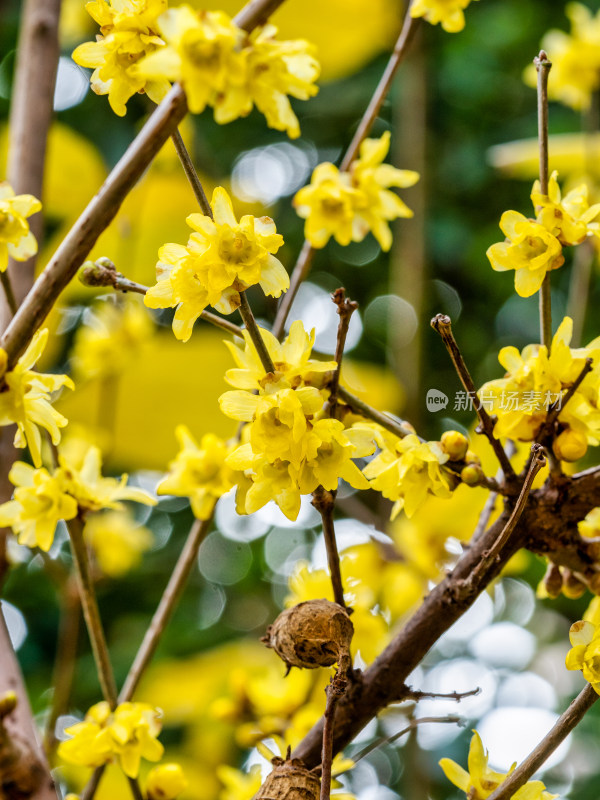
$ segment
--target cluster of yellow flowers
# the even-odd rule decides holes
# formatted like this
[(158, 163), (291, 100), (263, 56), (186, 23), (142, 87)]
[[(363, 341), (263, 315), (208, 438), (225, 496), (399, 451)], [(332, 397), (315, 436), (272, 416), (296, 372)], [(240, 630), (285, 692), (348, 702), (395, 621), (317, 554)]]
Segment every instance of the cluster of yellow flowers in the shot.
[(328, 394), (325, 387), (328, 372), (335, 368), (335, 362), (319, 362), (310, 359), (315, 333), (307, 334), (301, 322), (295, 322), (286, 341), (282, 346), (269, 331), (259, 329), (276, 368), (274, 373), (265, 374), (263, 367), (257, 368), (253, 344), (247, 336), (245, 352), (238, 351), (236, 361), (247, 368), (228, 372), (225, 379), (240, 390), (227, 392), (220, 397), (221, 410), (230, 418), (248, 423), (244, 431), (243, 443), (226, 458), (227, 465), (241, 473), (237, 493), (238, 509), (252, 514), (273, 498), (289, 519), (296, 519), (299, 511), (301, 494), (310, 494), (320, 485), (329, 490), (336, 490), (340, 476), (356, 488), (368, 488), (368, 483), (352, 459), (372, 452), (371, 433), (352, 428), (346, 429), (340, 420), (329, 418), (324, 409)]
[(340, 171), (334, 164), (327, 162), (319, 164), (312, 174), (311, 183), (297, 192), (293, 202), (299, 216), (305, 219), (305, 238), (316, 248), (324, 247), (332, 235), (340, 245), (347, 245), (352, 241), (362, 241), (370, 230), (384, 251), (389, 251), (392, 241), (392, 235), (388, 223), (400, 217), (412, 217), (413, 213), (397, 195), (389, 191), (389, 187), (410, 187), (419, 180), (419, 173), (408, 170), (400, 170), (382, 162), (388, 153), (390, 144), (390, 134), (387, 130), (379, 139), (365, 139), (360, 146), (360, 157), (352, 162), (348, 171)]
[(424, 17), (426, 21), (433, 25), (440, 23), (445, 31), (452, 33), (460, 32), (465, 27), (464, 9), (470, 4), (471, 0), (413, 0), (410, 9), (410, 13), (413, 18)]
[(48, 329), (42, 329), (35, 334), (25, 352), (19, 359), (12, 370), (6, 371), (8, 358), (6, 352), (0, 348), (0, 378), (5, 384), (5, 389), (0, 394), (0, 426), (16, 424), (17, 430), (14, 440), (14, 445), (20, 448), (29, 447), (32, 459), (36, 466), (41, 466), (41, 439), (40, 426), (49, 432), (54, 445), (59, 445), (61, 437), (60, 429), (67, 425), (67, 419), (52, 407), (50, 394), (64, 387), (73, 389), (74, 385), (69, 376), (39, 373), (32, 369), (41, 356), (48, 340)]
[(549, 407), (555, 403), (560, 407), (563, 395), (579, 375), (588, 357), (593, 359), (593, 367), (557, 418), (561, 429), (553, 444), (554, 453), (560, 460), (575, 461), (584, 456), (589, 444), (596, 445), (600, 442), (600, 410), (598, 402), (598, 393), (600, 386), (600, 336), (584, 347), (575, 349), (569, 347), (572, 334), (572, 319), (565, 317), (553, 338), (550, 354), (545, 346), (530, 344), (521, 353), (514, 347), (505, 347), (500, 351), (499, 362), (507, 370), (504, 378), (488, 382), (480, 389), (479, 396), (486, 408), (498, 417), (494, 431), (496, 436), (528, 441), (535, 440), (545, 423)]
[(590, 683), (596, 692), (600, 694), (600, 626), (589, 620), (579, 620), (572, 625), (569, 632), (569, 636), (572, 647), (566, 655), (566, 667), (570, 670), (581, 670), (584, 678)]
[[(552, 63), (552, 77), (548, 89), (550, 98), (557, 100), (577, 110), (590, 108), (592, 96), (600, 86), (600, 12), (593, 14), (589, 8), (579, 2), (569, 2), (564, 10), (571, 23), (571, 30), (568, 34), (560, 30), (549, 30), (542, 39), (542, 46), (550, 55)], [(535, 87), (537, 78), (535, 67), (531, 64), (526, 70), (524, 76), (526, 83)]]
[(283, 238), (276, 231), (275, 223), (268, 217), (255, 218), (248, 214), (237, 223), (230, 198), (224, 188), (217, 187), (214, 191), (211, 203), (213, 218), (199, 214), (192, 214), (186, 219), (193, 231), (186, 246), (170, 243), (160, 248), (157, 269), (157, 284), (149, 289), (144, 298), (145, 304), (151, 308), (176, 308), (172, 325), (175, 336), (182, 341), (189, 340), (195, 321), (209, 304), (225, 314), (232, 313), (240, 304), (239, 292), (258, 283), (267, 295), (278, 297), (289, 287), (289, 277), (282, 264), (274, 255), (283, 243)]
[(27, 218), (41, 209), (41, 202), (31, 195), (15, 195), (13, 190), (7, 182), (1, 182), (0, 187), (0, 273), (7, 269), (9, 256), (18, 261), (25, 261), (37, 253), (37, 242), (30, 230)]
[(9, 478), (15, 487), (14, 499), (0, 505), (0, 526), (12, 527), (21, 544), (48, 551), (52, 544), (57, 523), (61, 520), (69, 521), (79, 514), (107, 509), (120, 509), (122, 500), (131, 500), (150, 505), (155, 504), (155, 499), (141, 489), (127, 486), (127, 476), (123, 475), (120, 480), (103, 477), (101, 473), (101, 456), (98, 447), (90, 447), (80, 463), (69, 460), (63, 455), (59, 455), (59, 466), (51, 473), (42, 467), (36, 469), (23, 462), (16, 462), (10, 470)]
[(555, 171), (549, 180), (548, 195), (542, 195), (539, 182), (535, 182), (531, 196), (538, 217), (534, 221), (515, 211), (507, 211), (501, 216), (500, 227), (507, 238), (505, 242), (494, 244), (486, 251), (492, 267), (496, 271), (515, 270), (515, 289), (520, 296), (529, 297), (539, 290), (547, 272), (559, 268), (564, 262), (562, 245), (578, 245), (590, 235), (600, 236), (600, 224), (596, 221), (600, 213), (600, 204), (589, 205), (587, 185), (580, 185), (562, 197)]
[(265, 116), (270, 127), (286, 131), (293, 139), (300, 135), (299, 125), (287, 95), (305, 100), (318, 93), (315, 84), (320, 68), (311, 45), (304, 40), (276, 41), (277, 27), (270, 25), (257, 29), (249, 36), (223, 11), (195, 11), (186, 5), (167, 10), (167, 0), (110, 0), (94, 0), (85, 6), (101, 28), (101, 35), (96, 43), (89, 42), (79, 46), (72, 55), (79, 65), (93, 68), (92, 87), (97, 94), (107, 94), (112, 108), (120, 117), (126, 113), (126, 103), (137, 92), (145, 91), (153, 101), (158, 102), (164, 97), (172, 81), (179, 81), (185, 90), (189, 108), (194, 113), (201, 113), (208, 104), (213, 107), (216, 121), (222, 124), (247, 115), (255, 105)]
[[(447, 778), (464, 793), (469, 800), (486, 800), (515, 769), (516, 763), (512, 766), (508, 773), (498, 773), (488, 767), (489, 756), (485, 750), (479, 733), (475, 730), (470, 745), (468, 760), (468, 772), (451, 759), (443, 758), (439, 762)], [(552, 800), (559, 796), (551, 794), (545, 790), (545, 785), (540, 780), (528, 782), (512, 795), (512, 800)]]
[(91, 707), (88, 711), (83, 721), (64, 730), (71, 738), (60, 743), (58, 752), (60, 757), (68, 763), (94, 768), (104, 765), (117, 759), (123, 771), (128, 777), (135, 778), (139, 775), (141, 758), (156, 762), (162, 757), (164, 748), (157, 738), (161, 730), (161, 711), (145, 703), (129, 702), (119, 704), (113, 712), (105, 700)]

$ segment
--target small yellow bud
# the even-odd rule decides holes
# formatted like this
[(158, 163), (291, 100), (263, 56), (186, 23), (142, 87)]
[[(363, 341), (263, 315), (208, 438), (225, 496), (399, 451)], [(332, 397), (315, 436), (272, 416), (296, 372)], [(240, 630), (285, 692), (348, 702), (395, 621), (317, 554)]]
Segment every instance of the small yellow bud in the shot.
[(461, 472), (461, 480), (466, 484), (472, 486), (478, 485), (485, 477), (482, 468), (475, 464), (469, 464), (463, 468)]
[(461, 433), (455, 430), (445, 431), (441, 438), (441, 444), (444, 451), (448, 454), (451, 461), (459, 461), (465, 458), (468, 451), (468, 439)]
[(585, 593), (587, 587), (576, 575), (566, 568), (564, 574), (564, 580), (562, 590), (564, 595), (570, 599), (577, 599)]
[(479, 457), (475, 452), (471, 450), (467, 450), (464, 460), (469, 464), (481, 465), (481, 461)]
[(146, 788), (148, 800), (172, 800), (187, 788), (188, 782), (180, 765), (175, 763), (166, 763), (153, 768), (148, 775)]
[(553, 444), (553, 451), (557, 458), (564, 461), (573, 462), (578, 460), (584, 456), (588, 448), (587, 436), (582, 432), (567, 428), (556, 439)]

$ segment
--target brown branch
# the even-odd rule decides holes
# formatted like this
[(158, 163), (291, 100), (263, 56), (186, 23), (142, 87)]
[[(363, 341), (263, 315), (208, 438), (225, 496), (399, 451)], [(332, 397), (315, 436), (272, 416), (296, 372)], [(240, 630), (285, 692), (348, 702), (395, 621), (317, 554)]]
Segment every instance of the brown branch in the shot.
[(481, 687), (476, 687), (475, 689), (463, 692), (439, 693), (415, 690), (410, 687), (406, 686), (403, 691), (403, 700), (414, 700), (418, 702), (419, 700), (427, 698), (432, 699), (447, 699), (459, 702), (468, 697), (477, 696), (481, 693)]
[(83, 524), (80, 518), (76, 518), (67, 522), (72, 554), (76, 572), (80, 599), (96, 665), (99, 680), (104, 698), (114, 710), (117, 704), (117, 692), (115, 680), (105, 636), (99, 612), (93, 580), (90, 573), (86, 546), (83, 539)]
[(524, 761), (511, 773), (489, 797), (488, 800), (509, 800), (514, 797), (516, 792), (528, 781), (582, 719), (585, 714), (600, 697), (589, 683), (572, 702), (559, 718), (551, 730)]
[(447, 349), (459, 378), (469, 397), (473, 398), (475, 409), (479, 419), (482, 431), (489, 441), (503, 470), (506, 478), (514, 477), (514, 470), (500, 442), (493, 434), (494, 422), (478, 398), (474, 383), (453, 334), (451, 326), (451, 320), (448, 315), (438, 314), (431, 320), (431, 325), (441, 337)]
[(247, 330), (266, 373), (275, 373), (275, 367), (259, 329), (251, 309), (249, 305), (245, 291), (240, 291), (239, 294), (241, 303), (239, 309), (241, 315), (246, 329)]
[(550, 432), (559, 415), (571, 399), (587, 375), (592, 370), (593, 364), (593, 359), (589, 357), (585, 359), (584, 366), (575, 380), (564, 395), (559, 400), (550, 407), (548, 416), (540, 434), (539, 439), (542, 443), (545, 435)]
[[(539, 163), (540, 193), (548, 196), (548, 83), (549, 73), (552, 65), (548, 58), (544, 50), (533, 60), (538, 74), (537, 86), (538, 118)], [(550, 274), (548, 271), (540, 288), (539, 303), (541, 344), (546, 346), (549, 353), (551, 348), (552, 332), (551, 307), (551, 293)]]
[(356, 763), (383, 745), (393, 743), (406, 734), (411, 732), (421, 724), (436, 723), (464, 724), (464, 720), (460, 717), (455, 715), (449, 715), (444, 717), (437, 717), (431, 716), (412, 719), (408, 722), (407, 726), (396, 733), (388, 737), (383, 737), (372, 742), (351, 759)]
[(329, 491), (320, 486), (313, 493), (312, 505), (318, 510), (321, 516), (324, 537), (334, 597), (334, 602), (346, 609), (341, 573), (340, 562), (336, 539), (333, 516), (336, 492)]
[(213, 218), (212, 210), (197, 173), (190, 155), (184, 143), (179, 130), (175, 130), (171, 136), (174, 145), (179, 158), (197, 201), (204, 215)]
[[(7, 351), (11, 366), (24, 350), (33, 335), (43, 322), (62, 291), (74, 276), (99, 236), (113, 220), (126, 197), (166, 141), (184, 117), (187, 110), (184, 93), (180, 85), (175, 85), (154, 112), (67, 235), (36, 282), (5, 332), (0, 345)], [(249, 32), (284, 0), (253, 0), (233, 19), (237, 25)]]
[[(350, 144), (347, 149), (340, 165), (340, 170), (344, 171), (348, 170), (352, 162), (357, 156), (361, 143), (368, 134), (376, 118), (390, 89), (397, 70), (402, 62), (420, 22), (420, 18), (411, 18), (410, 13), (410, 3), (408, 3), (402, 29), (393, 51), (378, 85), (361, 120)], [(316, 251), (306, 239), (290, 276), (290, 286), (287, 292), (283, 297), (278, 309), (273, 326), (273, 333), (279, 339), (282, 334), (294, 300), (301, 284), (309, 274)]]
[(338, 326), (336, 348), (334, 360), (336, 361), (337, 365), (329, 385), (330, 393), (324, 412), (330, 416), (335, 417), (342, 361), (349, 326), (352, 315), (358, 308), (358, 303), (350, 300), (345, 297), (345, 288), (339, 288), (330, 296), (337, 307), (337, 312), (340, 318)]
[(321, 777), (320, 800), (329, 800), (331, 787), (333, 750), (333, 737), (336, 705), (346, 686), (346, 675), (340, 662), (338, 670), (331, 680), (326, 690), (326, 706), (324, 714), (324, 721), (321, 758)]
[(351, 409), (362, 416), (375, 422), (388, 431), (401, 438), (414, 433), (414, 429), (404, 422), (396, 420), (390, 415), (384, 412), (379, 411), (351, 393), (342, 386), (339, 385), (337, 395)]
[(191, 528), (184, 546), (142, 642), (119, 695), (119, 703), (131, 700), (140, 680), (154, 653), (184, 589), (189, 575), (196, 560), (199, 548), (209, 529), (212, 519), (212, 514), (210, 519), (201, 521), (196, 519)]

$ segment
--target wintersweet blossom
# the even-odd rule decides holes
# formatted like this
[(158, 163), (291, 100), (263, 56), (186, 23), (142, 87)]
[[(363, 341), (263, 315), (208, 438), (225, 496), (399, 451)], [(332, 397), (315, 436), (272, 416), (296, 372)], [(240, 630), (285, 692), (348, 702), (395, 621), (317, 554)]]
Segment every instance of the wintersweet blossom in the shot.
[(564, 262), (561, 245), (558, 239), (542, 224), (530, 219), (515, 211), (505, 211), (501, 217), (500, 228), (507, 238), (505, 242), (493, 244), (487, 249), (487, 256), (494, 271), (515, 270), (515, 289), (520, 296), (529, 297), (539, 290), (548, 271), (559, 268)]
[[(446, 776), (451, 782), (465, 793), (468, 800), (486, 800), (515, 769), (516, 763), (512, 765), (508, 773), (495, 772), (488, 767), (489, 754), (484, 750), (479, 733), (474, 731), (470, 746), (468, 758), (468, 772), (449, 758), (442, 758), (439, 763)], [(559, 796), (551, 794), (545, 790), (545, 785), (540, 781), (529, 781), (512, 795), (512, 800), (552, 800)]]
[(328, 374), (337, 367), (336, 361), (320, 361), (310, 358), (315, 338), (315, 329), (309, 333), (305, 331), (302, 321), (297, 320), (292, 323), (287, 338), (281, 344), (270, 331), (260, 328), (260, 333), (275, 367), (275, 373), (265, 374), (265, 370), (247, 331), (243, 331), (245, 345), (244, 350), (236, 344), (226, 340), (225, 342), (238, 368), (230, 369), (225, 373), (225, 380), (234, 387), (250, 391), (261, 390), (267, 393), (284, 388), (296, 389), (301, 386), (315, 386), (321, 389), (327, 380)]
[(9, 256), (18, 261), (25, 261), (37, 253), (38, 246), (35, 238), (30, 230), (27, 218), (41, 209), (41, 202), (30, 194), (16, 195), (10, 185), (6, 182), (0, 182), (0, 273), (7, 269)]
[(234, 445), (228, 443), (211, 433), (204, 434), (199, 445), (185, 425), (179, 425), (175, 432), (181, 449), (176, 457), (169, 465), (169, 475), (157, 486), (157, 494), (162, 495), (169, 494), (179, 496), (189, 497), (193, 513), (197, 519), (205, 520), (210, 517), (217, 499), (227, 492), (235, 485), (236, 479), (235, 473), (226, 463), (226, 458), (232, 451)]
[(43, 468), (36, 469), (26, 463), (17, 461), (13, 465), (9, 473), (9, 479), (15, 487), (14, 499), (0, 505), (0, 527), (11, 527), (18, 537), (19, 543), (32, 548), (36, 546), (47, 553), (53, 543), (56, 526), (59, 520), (71, 520), (77, 515), (78, 509), (76, 500), (65, 492), (60, 476), (51, 475)]
[(600, 202), (589, 206), (588, 195), (588, 188), (586, 184), (582, 184), (573, 189), (563, 197), (558, 182), (558, 174), (555, 170), (549, 178), (547, 195), (542, 194), (539, 181), (535, 181), (531, 195), (531, 199), (537, 214), (537, 221), (553, 234), (563, 245), (576, 245), (584, 241), (589, 233), (598, 235), (600, 227), (599, 223), (595, 221), (600, 213)]
[(566, 460), (576, 460), (584, 454), (588, 444), (597, 444), (600, 440), (600, 410), (598, 402), (598, 388), (600, 384), (600, 338), (594, 340), (585, 347), (574, 349), (569, 347), (572, 334), (572, 320), (566, 316), (553, 337), (550, 356), (546, 347), (536, 344), (526, 346), (521, 353), (512, 346), (501, 349), (498, 359), (506, 371), (505, 377), (485, 383), (478, 394), (487, 407), (497, 418), (494, 430), (496, 436), (531, 441), (536, 438), (546, 420), (550, 405), (562, 402), (562, 396), (579, 375), (588, 357), (592, 358), (594, 369), (584, 380), (566, 406), (560, 411), (558, 419), (562, 429), (555, 441), (553, 448), (557, 457)]
[(315, 57), (315, 48), (304, 40), (277, 41), (277, 27), (270, 25), (258, 28), (248, 36), (222, 11), (196, 11), (186, 5), (167, 10), (159, 19), (158, 26), (166, 46), (150, 54), (136, 68), (139, 75), (156, 80), (162, 78), (180, 82), (185, 90), (190, 110), (199, 114), (208, 106), (213, 106), (215, 119), (220, 125), (248, 115), (254, 106), (265, 115), (268, 125), (278, 130), (285, 130), (292, 139), (300, 135), (298, 120), (292, 109), (288, 95), (305, 101), (318, 92), (315, 82), (321, 69)]
[(569, 636), (572, 647), (566, 655), (566, 667), (570, 670), (581, 670), (585, 679), (590, 683), (596, 692), (600, 695), (600, 627), (589, 621), (579, 620), (572, 625), (569, 632)]
[(224, 314), (232, 313), (240, 304), (239, 292), (258, 283), (267, 295), (278, 297), (289, 287), (289, 277), (282, 264), (274, 255), (284, 242), (271, 218), (246, 215), (238, 222), (233, 211), (231, 200), (224, 188), (217, 187), (214, 191), (211, 203), (213, 218), (199, 214), (191, 214), (186, 221), (194, 231), (190, 236), (187, 245), (166, 244), (160, 249), (157, 267), (157, 284), (149, 289), (144, 298), (145, 305), (152, 308), (176, 308), (172, 326), (175, 337), (183, 341), (189, 340), (196, 320), (207, 306), (211, 305)]
[(146, 780), (146, 791), (148, 800), (173, 800), (187, 788), (188, 782), (181, 766), (176, 763), (165, 763), (151, 769)]
[(80, 463), (70, 460), (66, 454), (60, 452), (58, 470), (65, 489), (77, 502), (81, 511), (97, 511), (103, 509), (118, 509), (122, 508), (121, 500), (130, 500), (149, 505), (156, 505), (156, 499), (141, 489), (127, 485), (128, 476), (124, 473), (120, 479), (103, 476), (101, 471), (102, 459), (100, 448), (91, 445)]
[[(59, 445), (61, 437), (60, 429), (67, 425), (67, 419), (52, 407), (50, 394), (64, 387), (74, 389), (73, 381), (67, 376), (40, 373), (32, 370), (42, 354), (48, 339), (48, 329), (42, 329), (35, 334), (25, 352), (19, 359), (14, 368), (4, 374), (6, 389), (0, 393), (0, 427), (16, 423), (17, 429), (14, 440), (14, 446), (21, 448), (28, 446), (35, 466), (41, 466), (41, 441), (40, 426), (49, 432), (54, 445)], [(0, 362), (6, 364), (6, 353), (0, 349)]]
[(162, 756), (164, 748), (157, 738), (161, 729), (161, 711), (145, 703), (130, 702), (122, 703), (112, 712), (107, 702), (103, 701), (91, 707), (88, 711), (83, 721), (65, 729), (65, 733), (73, 737), (60, 743), (58, 751), (60, 757), (68, 763), (94, 768), (107, 764), (117, 759), (124, 773), (129, 777), (134, 778), (138, 776), (142, 757), (150, 761), (158, 761)]
[(424, 17), (426, 21), (433, 25), (440, 23), (445, 31), (452, 33), (460, 32), (465, 27), (465, 20), (463, 11), (469, 4), (472, 0), (414, 0), (410, 8), (410, 13), (413, 18)]
[(359, 426), (367, 432), (369, 431), (380, 449), (379, 453), (363, 470), (364, 476), (370, 480), (370, 486), (394, 502), (391, 519), (395, 519), (402, 508), (410, 519), (429, 493), (448, 499), (451, 495), (449, 477), (440, 469), (450, 458), (438, 441), (423, 442), (414, 434), (400, 438), (374, 425)]
[[(595, 16), (588, 7), (578, 2), (569, 2), (565, 8), (565, 13), (572, 25), (569, 33), (555, 29), (548, 31), (542, 39), (542, 46), (550, 55), (552, 63), (552, 78), (549, 82), (548, 90), (550, 98), (561, 102), (577, 110), (590, 108), (592, 96), (600, 86), (600, 11)], [(537, 76), (535, 67), (532, 63), (525, 71), (524, 76), (525, 82), (532, 87), (536, 86)]]
[(165, 46), (158, 33), (157, 19), (167, 9), (167, 0), (114, 0), (110, 3), (105, 0), (94, 0), (86, 4), (86, 9), (101, 28), (101, 33), (96, 42), (87, 42), (77, 47), (72, 56), (77, 64), (94, 69), (91, 79), (92, 90), (98, 95), (107, 95), (112, 110), (119, 116), (126, 115), (126, 103), (135, 93), (144, 92), (155, 102), (161, 102), (171, 85), (163, 75), (155, 79), (142, 76), (136, 69), (137, 63), (145, 56)]
[(341, 245), (347, 245), (352, 241), (362, 241), (370, 230), (384, 251), (389, 251), (393, 239), (388, 222), (401, 217), (410, 217), (414, 214), (397, 195), (389, 190), (390, 187), (410, 187), (420, 179), (418, 173), (410, 170), (400, 170), (391, 165), (382, 163), (389, 150), (390, 134), (388, 130), (378, 139), (365, 139), (360, 146), (359, 158), (352, 162), (348, 171), (341, 171), (333, 164), (326, 162), (318, 165), (313, 172), (310, 184), (300, 189), (295, 195), (293, 203), (299, 216), (305, 219), (305, 236), (314, 248), (323, 248), (332, 235)]

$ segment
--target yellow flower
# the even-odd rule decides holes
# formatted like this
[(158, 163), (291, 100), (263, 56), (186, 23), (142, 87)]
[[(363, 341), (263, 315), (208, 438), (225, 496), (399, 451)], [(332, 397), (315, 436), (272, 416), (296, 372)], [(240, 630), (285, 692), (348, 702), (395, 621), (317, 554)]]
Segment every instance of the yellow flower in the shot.
[(31, 195), (15, 195), (10, 185), (6, 182), (0, 182), (0, 273), (7, 269), (9, 256), (18, 261), (25, 261), (37, 253), (38, 246), (35, 238), (30, 231), (27, 218), (41, 209), (41, 202)]
[(353, 186), (360, 192), (358, 219), (364, 221), (365, 232), (370, 229), (384, 251), (389, 251), (392, 243), (392, 236), (388, 222), (400, 218), (410, 218), (414, 214), (397, 195), (389, 190), (391, 186), (405, 188), (412, 186), (419, 180), (419, 174), (414, 171), (397, 169), (391, 165), (382, 163), (389, 150), (391, 133), (387, 131), (378, 139), (365, 139), (360, 146), (360, 157), (352, 163), (350, 170)]
[[(445, 758), (441, 759), (439, 763), (447, 778), (456, 786), (464, 792), (469, 800), (486, 800), (505, 779), (509, 775), (515, 770), (516, 762), (507, 773), (501, 773), (491, 770), (488, 766), (489, 755), (484, 750), (482, 742), (478, 732), (474, 731), (470, 746), (468, 758), (468, 772), (451, 759)], [(540, 781), (529, 781), (512, 795), (512, 800), (552, 800), (558, 796), (545, 791), (545, 785)]]
[(391, 520), (395, 518), (403, 508), (409, 519), (430, 493), (443, 498), (449, 498), (451, 494), (449, 482), (441, 468), (450, 458), (438, 442), (421, 442), (415, 434), (411, 434), (401, 439), (374, 426), (368, 426), (381, 451), (367, 466), (362, 472), (369, 479), (371, 488), (381, 492), (383, 496), (395, 502), (392, 512)]
[(110, 762), (117, 758), (124, 773), (130, 778), (138, 777), (141, 758), (157, 762), (162, 756), (164, 748), (157, 738), (160, 732), (162, 712), (146, 703), (121, 703), (112, 713), (107, 702), (101, 702), (90, 708), (83, 722), (76, 724), (64, 730), (73, 738), (60, 743), (58, 751), (59, 756), (68, 763), (94, 768)]
[[(580, 3), (572, 2), (567, 4), (565, 12), (571, 23), (571, 30), (570, 34), (554, 29), (547, 32), (542, 39), (542, 47), (549, 53), (552, 63), (552, 75), (548, 89), (550, 98), (557, 100), (577, 110), (589, 108), (592, 96), (600, 86), (600, 12), (593, 16), (589, 8)], [(535, 87), (537, 79), (535, 66), (531, 65), (525, 70), (524, 79), (528, 85)]]
[(149, 529), (136, 523), (132, 515), (126, 511), (109, 511), (105, 513), (91, 515), (87, 520), (84, 529), (84, 539), (92, 549), (99, 567), (105, 575), (116, 578), (121, 577), (140, 563), (142, 554), (152, 546), (153, 536)]
[(251, 800), (261, 787), (262, 783), (261, 766), (258, 763), (250, 768), (250, 772), (246, 773), (227, 765), (222, 765), (217, 768), (217, 775), (224, 787), (219, 796), (220, 800)]
[(14, 499), (0, 505), (0, 527), (11, 527), (18, 536), (19, 543), (31, 547), (38, 547), (47, 553), (52, 545), (56, 526), (59, 520), (70, 520), (76, 516), (78, 510), (76, 501), (65, 492), (59, 477), (50, 475), (44, 468), (35, 469), (24, 462), (14, 462), (8, 477), (15, 487)]
[(340, 245), (347, 245), (352, 241), (360, 241), (365, 234), (355, 217), (355, 210), (359, 200), (359, 195), (356, 189), (352, 187), (349, 174), (345, 172), (340, 172), (336, 166), (328, 162), (324, 162), (316, 167), (312, 174), (311, 183), (298, 191), (294, 197), (293, 204), (299, 216), (306, 220), (304, 231), (305, 237), (315, 249), (324, 247), (332, 235)]
[(287, 339), (281, 344), (270, 331), (260, 328), (260, 332), (275, 367), (275, 373), (265, 374), (265, 370), (247, 331), (243, 331), (245, 343), (244, 349), (229, 341), (224, 341), (238, 367), (225, 372), (225, 380), (237, 388), (249, 391), (262, 391), (266, 393), (284, 388), (295, 388), (308, 385), (322, 388), (328, 378), (327, 373), (335, 369), (337, 365), (335, 361), (318, 361), (310, 358), (315, 336), (314, 328), (309, 334), (305, 330), (302, 321), (297, 320), (292, 323)]
[(175, 763), (165, 763), (153, 768), (148, 775), (146, 783), (146, 789), (148, 800), (173, 800), (188, 787), (188, 782), (180, 765)]
[(320, 74), (320, 66), (314, 55), (316, 48), (304, 40), (276, 41), (277, 29), (273, 24), (254, 30), (250, 37), (247, 50), (248, 90), (253, 102), (266, 119), (268, 126), (277, 130), (286, 130), (290, 138), (296, 138), (301, 134), (298, 120), (291, 107), (288, 95), (303, 100), (307, 100), (318, 93), (318, 88), (314, 83)]
[(207, 105), (212, 105), (220, 95), (234, 95), (238, 101), (240, 111), (236, 116), (248, 114), (252, 108), (251, 101), (243, 90), (245, 75), (245, 61), (238, 51), (245, 36), (244, 32), (235, 26), (228, 15), (221, 11), (204, 11), (197, 13), (186, 4), (169, 10), (161, 15), (158, 26), (167, 46), (153, 52), (137, 66), (136, 71), (139, 75), (156, 80), (165, 79), (181, 82), (186, 93), (189, 108), (192, 113), (201, 113)]
[(125, 500), (130, 500), (150, 505), (156, 505), (156, 500), (143, 490), (127, 486), (127, 475), (122, 475), (121, 479), (103, 477), (101, 473), (102, 462), (100, 448), (91, 445), (85, 455), (81, 464), (77, 464), (67, 459), (64, 454), (59, 455), (59, 473), (66, 491), (77, 500), (78, 505), (82, 511), (97, 511), (103, 509), (118, 509), (122, 508), (120, 501)]
[(21, 448), (28, 445), (35, 467), (41, 466), (41, 435), (38, 425), (48, 431), (54, 445), (59, 444), (61, 438), (60, 429), (68, 424), (66, 418), (53, 408), (50, 401), (50, 394), (65, 386), (73, 390), (74, 385), (69, 376), (38, 373), (32, 369), (41, 356), (48, 338), (48, 329), (43, 329), (36, 333), (24, 354), (20, 357), (13, 370), (6, 372), (4, 379), (7, 388), (0, 395), (0, 427), (16, 423), (18, 428), (14, 440), (14, 445)]
[(305, 237), (316, 248), (324, 247), (332, 235), (342, 245), (347, 245), (352, 241), (362, 241), (370, 230), (384, 251), (390, 250), (392, 238), (388, 222), (401, 217), (411, 217), (413, 213), (398, 196), (389, 190), (390, 186), (407, 187), (414, 185), (419, 179), (418, 172), (401, 170), (382, 162), (389, 150), (390, 136), (389, 130), (378, 139), (365, 139), (360, 146), (360, 157), (351, 164), (348, 172), (340, 172), (336, 166), (327, 162), (318, 165), (313, 172), (310, 184), (299, 190), (294, 197), (293, 203), (299, 216), (305, 219)]
[(212, 513), (217, 499), (230, 490), (235, 483), (235, 473), (226, 465), (226, 458), (234, 447), (211, 433), (203, 435), (199, 446), (186, 426), (181, 425), (176, 428), (176, 435), (181, 449), (176, 458), (169, 465), (170, 474), (157, 486), (158, 495), (168, 494), (189, 497), (193, 512), (196, 518), (203, 520), (208, 519)]
[(529, 219), (515, 211), (507, 211), (501, 217), (500, 226), (504, 234), (508, 237), (507, 241), (495, 244), (488, 248), (487, 255), (493, 269), (499, 271), (515, 270), (515, 289), (520, 296), (529, 297), (539, 290), (547, 272), (561, 266), (564, 262), (561, 245), (557, 238), (540, 223)]
[(153, 336), (154, 326), (149, 314), (137, 301), (127, 300), (123, 303), (103, 302), (95, 304), (76, 332), (71, 356), (74, 370), (84, 378), (102, 378), (122, 373), (138, 355), (142, 345)]
[(537, 221), (553, 234), (563, 245), (575, 245), (583, 242), (589, 232), (598, 234), (599, 224), (594, 222), (600, 213), (600, 203), (589, 206), (587, 185), (583, 184), (572, 190), (563, 198), (558, 183), (556, 170), (550, 177), (548, 188), (548, 196), (541, 193), (539, 180), (534, 183), (531, 198), (537, 213)]
[(110, 5), (104, 0), (95, 0), (86, 4), (86, 9), (102, 28), (96, 42), (87, 42), (76, 48), (72, 57), (79, 65), (95, 69), (90, 80), (94, 93), (108, 96), (110, 106), (117, 115), (124, 116), (126, 112), (126, 103), (135, 93), (144, 92), (155, 102), (160, 102), (169, 90), (170, 85), (163, 75), (157, 79), (148, 79), (137, 72), (136, 65), (142, 57), (164, 47), (164, 43), (158, 35), (157, 18), (167, 8), (167, 0), (132, 0), (126, 3), (116, 0)]
[(472, 0), (413, 0), (410, 10), (412, 18), (424, 17), (426, 21), (433, 25), (441, 23), (444, 30), (451, 33), (455, 33), (461, 31), (465, 25), (465, 20), (463, 11), (469, 4)]
[(580, 620), (572, 625), (569, 632), (569, 636), (572, 647), (566, 657), (566, 667), (570, 670), (581, 670), (585, 679), (592, 684), (594, 690), (600, 694), (600, 628), (592, 622)]
[(211, 206), (215, 219), (199, 214), (191, 214), (186, 221), (194, 230), (185, 247), (177, 244), (166, 244), (160, 249), (157, 267), (157, 284), (149, 289), (143, 301), (151, 308), (177, 307), (173, 321), (173, 330), (176, 337), (184, 342), (190, 338), (194, 323), (206, 306), (211, 305), (227, 315), (240, 306), (239, 292), (258, 283), (267, 295), (278, 297), (289, 287), (289, 277), (281, 263), (274, 255), (283, 243), (283, 238), (276, 231), (275, 223), (268, 217), (255, 218), (249, 214), (237, 222), (229, 196), (223, 188), (218, 187), (214, 190)]

